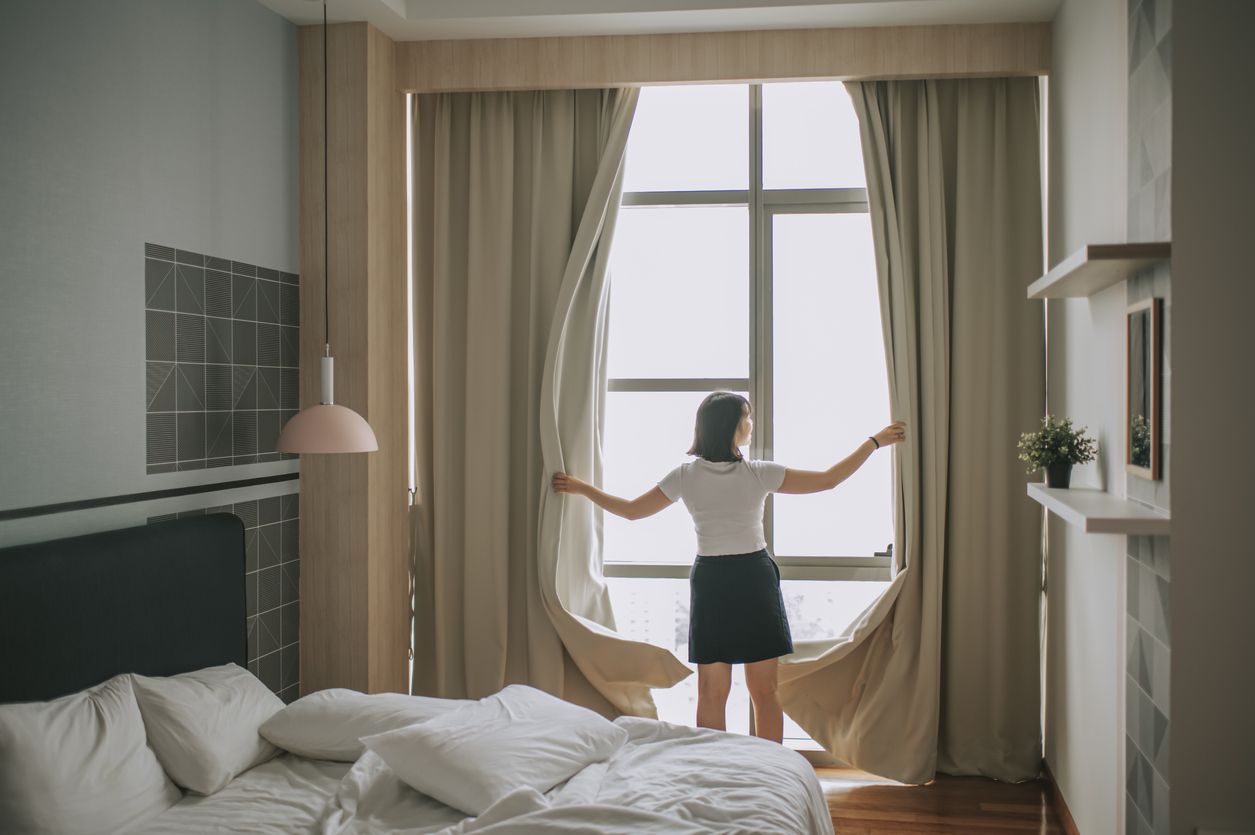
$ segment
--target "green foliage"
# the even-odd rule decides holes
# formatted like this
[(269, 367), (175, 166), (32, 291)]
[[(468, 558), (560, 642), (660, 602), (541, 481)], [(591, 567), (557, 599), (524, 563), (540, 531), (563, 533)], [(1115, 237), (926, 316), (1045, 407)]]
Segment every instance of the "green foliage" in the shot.
[(1136, 415), (1133, 419), (1131, 429), (1132, 463), (1137, 466), (1150, 467), (1150, 429), (1144, 415)]
[(1048, 415), (1042, 419), (1043, 429), (1034, 433), (1023, 433), (1019, 445), (1020, 459), (1029, 463), (1028, 474), (1058, 463), (1079, 464), (1094, 460), (1098, 441), (1083, 436), (1088, 427), (1073, 431), (1072, 422), (1068, 417), (1057, 423), (1052, 416)]

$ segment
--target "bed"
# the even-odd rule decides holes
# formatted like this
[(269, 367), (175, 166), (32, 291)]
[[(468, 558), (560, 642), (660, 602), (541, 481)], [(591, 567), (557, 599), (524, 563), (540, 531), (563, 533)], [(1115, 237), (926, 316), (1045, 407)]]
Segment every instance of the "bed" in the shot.
[[(0, 830), (7, 832), (259, 833), (505, 835), (538, 832), (625, 833), (832, 833), (831, 819), (812, 767), (798, 754), (763, 740), (632, 717), (611, 721), (530, 688), (514, 685), (482, 701), (463, 701), (331, 690), (309, 695), (285, 707), (245, 670), (244, 533), (238, 518), (216, 514), (0, 551), (0, 749)], [(70, 750), (62, 706), (108, 697), (143, 719), (130, 763), (155, 755), (147, 767), (147, 804), (142, 810), (115, 810), (128, 792), (102, 788), (98, 773), (114, 773), (115, 764), (96, 769)], [(57, 774), (78, 767), (81, 786), (59, 786)], [(46, 728), (28, 717), (54, 717)]]

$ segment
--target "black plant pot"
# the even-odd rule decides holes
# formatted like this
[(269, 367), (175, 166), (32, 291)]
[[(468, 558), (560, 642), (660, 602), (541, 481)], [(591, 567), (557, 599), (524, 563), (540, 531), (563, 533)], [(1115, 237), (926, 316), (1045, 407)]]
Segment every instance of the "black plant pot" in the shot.
[(1046, 485), (1050, 488), (1068, 488), (1070, 484), (1070, 478), (1073, 465), (1069, 463), (1059, 463), (1046, 466)]

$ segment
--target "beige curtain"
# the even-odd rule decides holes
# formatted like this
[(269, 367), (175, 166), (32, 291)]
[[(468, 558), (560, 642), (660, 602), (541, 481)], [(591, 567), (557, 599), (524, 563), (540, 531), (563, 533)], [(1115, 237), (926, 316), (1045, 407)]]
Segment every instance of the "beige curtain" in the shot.
[(600, 540), (587, 507), (568, 508), (549, 490), (549, 475), (562, 468), (590, 481), (600, 465), (595, 437), (604, 379), (605, 260), (619, 200), (621, 162), (637, 95), (634, 89), (421, 95), (415, 97), (413, 163), (416, 465), (418, 489), (411, 515), (415, 604), (413, 693), (479, 699), (511, 683), (527, 683), (610, 715), (623, 711), (653, 716), (648, 686), (669, 686), (689, 671), (668, 652), (617, 638), (601, 571)]
[(1044, 410), (1044, 338), (1040, 307), (1026, 301), (1023, 290), (1040, 273), (1042, 258), (1036, 79), (852, 83), (848, 85), (859, 117), (875, 246), (892, 415), (910, 425), (909, 441), (895, 448), (895, 576), (887, 592), (834, 642), (800, 642), (781, 668), (781, 697), (787, 712), (832, 753), (856, 766), (903, 782), (924, 783), (940, 770), (1018, 780), (1036, 776), (1040, 761), (1038, 603), (1040, 595), (1039, 518), (1024, 497), (1026, 476), (1016, 457), (1016, 439)]
[(1042, 581), (1040, 508), (1026, 498), (1026, 475), (1016, 447), (1021, 433), (1036, 428), (1045, 409), (1045, 336), (1042, 304), (1026, 300), (1026, 289), (1043, 271), (1037, 78), (948, 81), (959, 86), (952, 294), (950, 472), (942, 631), (942, 666), (938, 770), (951, 774), (978, 774), (1012, 782), (1037, 777), (1041, 761), (1040, 609)]

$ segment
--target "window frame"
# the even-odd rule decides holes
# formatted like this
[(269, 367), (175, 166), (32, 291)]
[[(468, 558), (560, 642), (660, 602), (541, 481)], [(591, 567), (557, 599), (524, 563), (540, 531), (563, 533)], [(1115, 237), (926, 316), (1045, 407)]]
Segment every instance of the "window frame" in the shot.
[[(774, 460), (773, 437), (773, 274), (772, 237), (774, 216), (782, 214), (868, 213), (869, 208), (866, 188), (764, 189), (762, 178), (762, 84), (750, 84), (748, 102), (750, 189), (738, 190), (623, 192), (621, 206), (631, 207), (727, 206), (748, 208), (750, 228), (749, 249), (749, 378), (612, 378), (607, 381), (610, 392), (747, 391), (755, 405), (757, 419), (750, 447), (751, 458)], [(775, 554), (773, 496), (768, 495), (764, 509), (764, 535), (784, 580), (891, 581), (891, 549), (868, 556), (839, 556), (804, 557)], [(680, 563), (646, 563), (607, 561), (603, 565), (604, 577), (647, 578), (688, 578), (691, 565)]]

